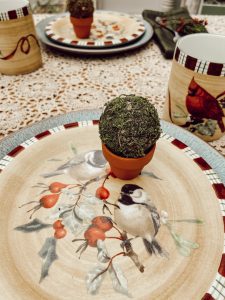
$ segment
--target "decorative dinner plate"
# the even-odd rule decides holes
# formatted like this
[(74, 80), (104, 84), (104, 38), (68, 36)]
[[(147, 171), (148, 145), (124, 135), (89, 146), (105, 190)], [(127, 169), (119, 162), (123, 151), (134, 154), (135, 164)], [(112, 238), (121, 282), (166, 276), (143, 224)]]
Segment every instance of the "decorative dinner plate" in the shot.
[(68, 45), (64, 45), (57, 43), (54, 41), (49, 39), (45, 34), (45, 28), (48, 23), (55, 18), (54, 16), (45, 19), (41, 21), (37, 24), (36, 29), (38, 37), (44, 45), (45, 45), (53, 49), (58, 51), (75, 55), (77, 54), (80, 55), (99, 56), (117, 54), (121, 53), (125, 53), (129, 51), (134, 50), (143, 46), (149, 42), (153, 35), (153, 29), (151, 25), (145, 21), (143, 21), (145, 25), (146, 30), (144, 34), (138, 39), (132, 43), (127, 44), (118, 46), (116, 47), (90, 48), (72, 47)]
[[(2, 299), (126, 299), (130, 297), (137, 299), (215, 299), (222, 300), (225, 296), (224, 220), (225, 178), (223, 171), (224, 159), (206, 144), (187, 132), (171, 124), (162, 121), (163, 131), (153, 159), (138, 178), (130, 181), (122, 181), (110, 175), (108, 166), (101, 157), (101, 145), (98, 132), (98, 121), (90, 121), (78, 118), (68, 123), (71, 118), (66, 115), (55, 118), (52, 122), (44, 123), (42, 133), (36, 125), (30, 128), (30, 132), (36, 132), (32, 138), (28, 130), (22, 131), (12, 138), (18, 140), (29, 134), (29, 138), (19, 144), (0, 160), (0, 223), (2, 229), (0, 235), (0, 286)], [(123, 197), (123, 193), (134, 188), (144, 195), (150, 210), (146, 210), (146, 214), (161, 224), (158, 232), (152, 231), (147, 238), (153, 250), (151, 256), (145, 247), (142, 238), (122, 235), (118, 220), (113, 218), (116, 212), (119, 198)], [(144, 215), (134, 217), (131, 225), (139, 225)], [(46, 126), (53, 123), (58, 125), (46, 130)], [(7, 143), (6, 139), (2, 144), (4, 150)], [(132, 239), (124, 241), (122, 237)], [(210, 165), (210, 160), (215, 168)]]
[(82, 39), (78, 38), (74, 32), (73, 27), (70, 21), (70, 15), (68, 14), (60, 16), (49, 22), (45, 29), (46, 36), (55, 42), (65, 45), (73, 47), (82, 47), (95, 48), (110, 47), (120, 45), (124, 45), (128, 43), (132, 42), (139, 38), (144, 34), (145, 30), (145, 26), (143, 20), (134, 16), (129, 15), (124, 13), (104, 11), (95, 11), (94, 16), (94, 21), (92, 25), (91, 30), (90, 37), (87, 39)]

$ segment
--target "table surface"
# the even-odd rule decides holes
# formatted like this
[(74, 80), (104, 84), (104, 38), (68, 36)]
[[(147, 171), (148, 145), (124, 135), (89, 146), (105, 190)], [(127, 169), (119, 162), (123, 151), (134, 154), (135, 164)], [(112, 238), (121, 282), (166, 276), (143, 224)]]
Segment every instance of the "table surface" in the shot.
[[(147, 45), (140, 49), (129, 53), (108, 57), (100, 58), (72, 56), (53, 52), (42, 46), (43, 63), (43, 67), (31, 74), (15, 76), (0, 75), (0, 139), (18, 130), (41, 120), (68, 112), (83, 109), (91, 109), (102, 108), (107, 101), (121, 94), (137, 94), (148, 98), (156, 107), (161, 117), (164, 104), (168, 80), (172, 61), (163, 58), (157, 45), (152, 40)], [(225, 34), (225, 18), (222, 16), (199, 16), (208, 19), (208, 31), (214, 33)], [(209, 144), (225, 156), (225, 136), (219, 140)], [(50, 15), (34, 15), (36, 23)]]

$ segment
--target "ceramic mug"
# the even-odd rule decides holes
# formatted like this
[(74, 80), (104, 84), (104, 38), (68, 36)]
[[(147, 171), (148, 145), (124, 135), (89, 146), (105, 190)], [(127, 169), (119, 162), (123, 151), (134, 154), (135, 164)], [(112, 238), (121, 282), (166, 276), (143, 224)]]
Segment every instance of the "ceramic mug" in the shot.
[(205, 33), (201, 33), (184, 36), (177, 43), (174, 55), (168, 87), (167, 97), (165, 105), (163, 118), (168, 121), (174, 123), (187, 129), (206, 141), (213, 141), (225, 134), (225, 36)]
[(36, 35), (33, 19), (28, 1), (24, 0), (14, 0), (12, 1), (4, 0), (0, 2), (0, 73), (10, 75), (14, 75), (32, 72), (40, 67), (42, 63), (40, 48)]

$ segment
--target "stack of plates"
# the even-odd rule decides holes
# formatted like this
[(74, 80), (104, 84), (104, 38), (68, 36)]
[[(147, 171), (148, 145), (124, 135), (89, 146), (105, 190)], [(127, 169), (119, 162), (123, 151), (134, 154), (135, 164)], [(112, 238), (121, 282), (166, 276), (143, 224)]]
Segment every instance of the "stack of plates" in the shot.
[(69, 14), (62, 14), (44, 19), (37, 26), (37, 33), (39, 38), (45, 45), (65, 52), (81, 54), (95, 55), (110, 54), (124, 52), (143, 46), (150, 40), (153, 35), (153, 30), (150, 24), (140, 18), (130, 15), (122, 13), (105, 11), (95, 11), (94, 17), (94, 21), (92, 25), (91, 33), (88, 39), (80, 39), (76, 37), (71, 23)]

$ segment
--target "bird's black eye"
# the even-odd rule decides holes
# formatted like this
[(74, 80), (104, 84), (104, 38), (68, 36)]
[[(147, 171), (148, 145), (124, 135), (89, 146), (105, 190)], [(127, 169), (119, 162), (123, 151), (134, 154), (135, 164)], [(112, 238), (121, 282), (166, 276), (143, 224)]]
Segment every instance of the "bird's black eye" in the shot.
[(193, 96), (195, 95), (195, 90), (192, 89), (188, 89), (188, 95)]

